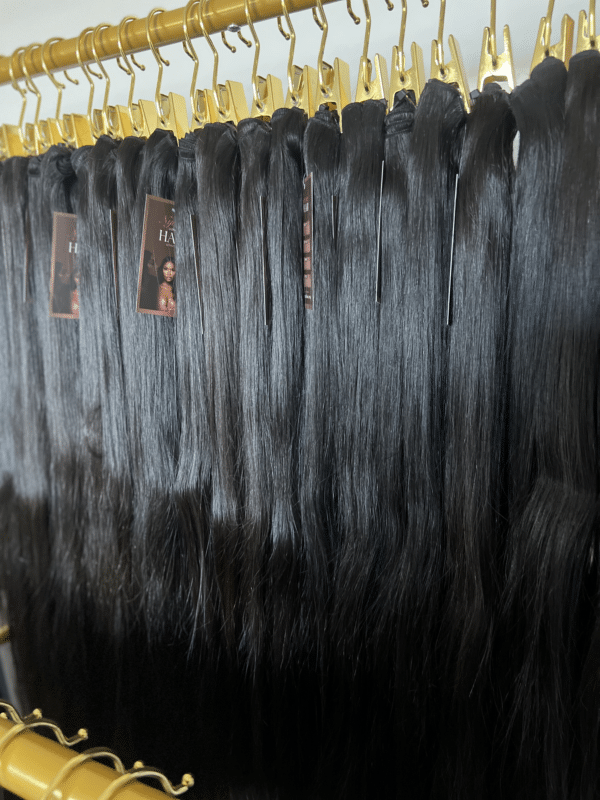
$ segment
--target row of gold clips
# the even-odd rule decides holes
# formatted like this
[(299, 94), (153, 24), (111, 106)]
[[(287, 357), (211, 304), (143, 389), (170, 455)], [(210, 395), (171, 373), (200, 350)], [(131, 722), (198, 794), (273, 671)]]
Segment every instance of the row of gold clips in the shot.
[[(0, 701), (0, 764), (4, 788), (18, 794), (26, 800), (53, 800), (67, 796), (76, 796), (73, 783), (77, 783), (86, 789), (85, 795), (89, 796), (92, 787), (98, 791), (98, 800), (111, 800), (125, 791), (124, 798), (128, 795), (127, 787), (140, 779), (151, 778), (157, 780), (164, 792), (171, 797), (177, 797), (194, 785), (193, 776), (184, 774), (180, 785), (174, 786), (163, 773), (138, 761), (131, 770), (126, 770), (120, 758), (110, 750), (103, 748), (92, 748), (72, 757), (68, 751), (56, 747), (49, 738), (35, 737), (34, 728), (44, 728), (53, 733), (59, 744), (66, 748), (86, 740), (88, 736), (86, 729), (80, 729), (74, 737), (66, 738), (56, 723), (44, 718), (40, 710), (36, 709), (23, 719), (12, 705), (4, 701)], [(143, 784), (136, 783), (134, 797), (157, 800), (165, 795)], [(103, 767), (99, 768), (98, 759), (109, 760), (111, 768)], [(7, 748), (18, 741), (20, 746), (11, 747), (10, 756), (6, 755)], [(68, 782), (70, 787), (70, 795), (61, 791)]]
[[(287, 73), (288, 91), (284, 102), (282, 82), (271, 74), (264, 78), (258, 75), (260, 44), (249, 10), (249, 0), (245, 0), (245, 16), (255, 47), (252, 75), (253, 101), (249, 112), (241, 82), (218, 83), (218, 52), (204, 24), (203, 9), (205, 0), (189, 0), (183, 11), (183, 49), (194, 63), (190, 96), (192, 123), (188, 124), (187, 106), (183, 97), (173, 93), (166, 95), (161, 92), (163, 67), (170, 64), (160, 53), (152, 37), (153, 20), (163, 9), (153, 9), (146, 19), (146, 39), (159, 69), (154, 101), (141, 100), (134, 104), (135, 72), (131, 62), (140, 70), (145, 69), (124, 46), (128, 25), (136, 18), (127, 17), (119, 24), (117, 64), (131, 79), (127, 106), (109, 105), (110, 79), (97, 53), (99, 38), (108, 25), (86, 28), (78, 37), (77, 61), (90, 86), (87, 113), (59, 115), (64, 85), (56, 79), (48, 62), (48, 49), (57, 39), (16, 49), (10, 61), (11, 85), (22, 95), (22, 107), (18, 125), (0, 125), (0, 158), (43, 153), (53, 144), (64, 143), (73, 147), (92, 144), (104, 133), (118, 140), (133, 134), (147, 139), (156, 128), (169, 129), (179, 138), (209, 122), (237, 122), (249, 116), (268, 120), (276, 109), (282, 107), (300, 107), (311, 117), (322, 103), (340, 112), (351, 100), (348, 64), (336, 58), (332, 66), (323, 61), (328, 25), (321, 0), (317, 0), (311, 13), (322, 33), (316, 69), (309, 66), (299, 67), (293, 64), (296, 38), (285, 1), (281, 0), (282, 14), (286, 20), (288, 31), (283, 30), (282, 17), (278, 17), (279, 31), (290, 43)], [(407, 68), (404, 46), (408, 2), (402, 0), (402, 17), (399, 46), (393, 48), (390, 79), (384, 57), (377, 54), (372, 62), (368, 56), (371, 22), (368, 0), (363, 0), (365, 15), (365, 35), (355, 100), (385, 99), (391, 108), (397, 91), (413, 91), (417, 103), (426, 82), (422, 49), (414, 42), (411, 47), (412, 65)], [(516, 84), (509, 27), (503, 27), (503, 52), (498, 52), (496, 33), (496, 0), (491, 0), (491, 23), (485, 28), (477, 87), (480, 92), (490, 81), (503, 81), (512, 90)], [(459, 90), (467, 110), (471, 108), (471, 98), (459, 46), (454, 36), (449, 36), (450, 59), (446, 61), (444, 54), (444, 29), (446, 0), (440, 0), (438, 35), (432, 42), (431, 78), (455, 85)], [(561, 59), (567, 66), (573, 49), (574, 21), (567, 15), (563, 16), (560, 41), (552, 45), (552, 19), (554, 0), (549, 0), (548, 11), (541, 21), (531, 69), (549, 55)], [(57, 107), (54, 118), (39, 121), (41, 94), (26, 71), (25, 54), (35, 48), (40, 48), (43, 69), (58, 91)], [(188, 32), (191, 15), (195, 13), (198, 24), (213, 54), (212, 89), (196, 90), (199, 60)], [(595, 0), (590, 0), (589, 19), (584, 10), (580, 13), (577, 51), (599, 48), (595, 32)], [(93, 109), (94, 83), (92, 75), (106, 82), (102, 109)], [(35, 122), (23, 124), (28, 91), (37, 97)], [(25, 88), (20, 87), (14, 79), (13, 62), (17, 57), (25, 78)], [(93, 59), (101, 73), (96, 72), (88, 65), (88, 39)], [(360, 21), (347, 0), (348, 13), (357, 25)], [(248, 47), (252, 45), (237, 29), (238, 36)], [(222, 32), (223, 42), (235, 53), (234, 49)], [(64, 71), (66, 76), (73, 84), (78, 82)], [(393, 9), (392, 1), (386, 0), (389, 10)], [(430, 0), (420, 0), (425, 8)]]

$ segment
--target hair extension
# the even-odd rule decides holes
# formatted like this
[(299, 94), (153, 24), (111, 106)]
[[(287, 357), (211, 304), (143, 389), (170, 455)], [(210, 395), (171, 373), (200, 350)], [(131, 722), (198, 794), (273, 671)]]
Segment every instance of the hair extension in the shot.
[[(545, 797), (597, 797), (597, 719), (576, 741), (574, 712), (581, 675), (581, 663), (588, 646), (588, 593), (595, 566), (590, 569), (590, 554), (595, 546), (600, 507), (598, 500), (597, 404), (598, 382), (598, 281), (596, 274), (599, 240), (593, 221), (600, 200), (597, 131), (600, 109), (600, 56), (593, 51), (574, 58), (567, 77), (561, 67), (551, 63), (543, 74), (531, 75), (548, 93), (547, 114), (553, 113), (554, 140), (547, 145), (547, 184), (537, 189), (548, 193), (549, 219), (536, 235), (547, 240), (548, 261), (535, 264), (544, 271), (533, 286), (524, 274), (532, 265), (522, 256), (519, 273), (521, 294), (514, 294), (514, 317), (526, 313), (532, 317), (532, 342), (516, 339), (524, 331), (515, 318), (513, 330), (515, 397), (523, 403), (523, 416), (531, 420), (534, 474), (528, 495), (515, 496), (516, 513), (512, 520), (510, 589), (528, 613), (522, 615), (524, 652), (517, 683), (514, 714), (521, 725), (515, 796)], [(529, 346), (530, 397), (517, 393), (524, 365), (516, 352), (522, 345)], [(534, 290), (538, 307), (533, 310), (527, 292)], [(560, 102), (566, 78), (564, 123)], [(520, 406), (512, 409), (517, 422), (522, 419)], [(579, 747), (587, 770), (583, 772)], [(520, 207), (525, 218), (529, 208)]]
[[(181, 430), (175, 491), (185, 572), (182, 580), (186, 593), (177, 602), (183, 622), (182, 638), (187, 644), (194, 688), (187, 697), (197, 711), (193, 724), (196, 738), (194, 777), (204, 792), (226, 782), (229, 763), (228, 723), (229, 677), (222, 663), (222, 617), (216, 570), (210, 511), (212, 485), (211, 443), (209, 423), (207, 373), (205, 362), (205, 338), (208, 334), (203, 328), (204, 285), (198, 281), (191, 216), (195, 216), (197, 236), (201, 239), (210, 230), (213, 198), (204, 182), (206, 176), (197, 169), (196, 152), (201, 134), (195, 131), (179, 141), (178, 170), (175, 191), (175, 227), (178, 287), (176, 336)], [(211, 154), (207, 152), (203, 166), (218, 174)], [(231, 178), (227, 164), (221, 179), (225, 185)], [(228, 220), (228, 231), (235, 230), (235, 217)], [(199, 196), (206, 207), (200, 209)]]
[(197, 133), (191, 133), (179, 142), (178, 172), (175, 190), (175, 230), (179, 268), (177, 278), (179, 286), (178, 299), (177, 340), (178, 390), (181, 425), (178, 466), (175, 488), (182, 535), (186, 540), (185, 551), (194, 554), (190, 559), (195, 566), (186, 578), (191, 606), (185, 613), (189, 619), (192, 643), (199, 637), (203, 640), (200, 646), (209, 648), (218, 630), (218, 598), (215, 594), (210, 532), (210, 516), (211, 468), (208, 425), (203, 325), (194, 248), (193, 215), (199, 236), (205, 221), (198, 215), (198, 190), (196, 172)]
[(443, 735), (448, 754), (437, 781), (444, 797), (494, 796), (493, 786), (485, 787), (484, 780), (491, 753), (491, 739), (488, 735), (491, 691), (489, 668), (489, 649), (493, 620), (491, 615), (499, 600), (497, 574), (505, 530), (506, 502), (503, 490), (504, 468), (502, 460), (505, 428), (506, 306), (512, 218), (513, 144), (515, 125), (507, 94), (496, 84), (489, 85), (477, 99), (467, 120), (459, 170), (448, 341), (445, 411), (444, 511), (445, 515), (448, 594), (443, 617), (445, 669), (445, 691), (448, 696), (448, 712)]
[[(337, 495), (336, 532), (333, 554), (334, 561), (330, 664), (332, 684), (331, 697), (338, 709), (334, 713), (341, 723), (332, 728), (335, 737), (333, 746), (341, 773), (337, 778), (339, 797), (351, 791), (361, 796), (366, 791), (377, 791), (378, 779), (383, 777), (376, 754), (383, 756), (381, 742), (389, 737), (382, 723), (368, 665), (369, 633), (372, 620), (369, 612), (374, 592), (377, 545), (373, 542), (380, 528), (377, 498), (378, 459), (377, 444), (377, 421), (379, 309), (376, 294), (378, 263), (378, 222), (384, 142), (385, 103), (377, 101), (349, 104), (344, 110), (338, 173), (339, 199), (336, 273), (332, 287), (337, 304), (338, 348), (332, 352), (335, 387), (333, 453)], [(364, 736), (347, 735), (348, 730), (366, 732), (369, 743), (366, 753)], [(389, 709), (387, 698), (383, 712), (387, 716)]]
[(239, 593), (244, 550), (241, 523), (241, 411), (239, 365), (239, 313), (240, 305), (237, 248), (238, 208), (240, 169), (237, 131), (231, 124), (216, 123), (207, 125), (197, 133), (196, 148), (197, 211), (199, 221), (199, 266), (204, 332), (203, 341), (205, 396), (207, 425), (202, 429), (204, 456), (210, 466), (211, 487), (208, 512), (210, 521), (210, 550), (218, 593), (215, 603), (219, 622), (212, 648), (214, 654), (213, 663), (218, 679), (216, 689), (206, 682), (201, 705), (213, 699), (208, 712), (222, 721), (218, 733), (226, 744), (221, 750), (219, 765), (222, 770), (220, 779), (231, 787), (248, 785), (252, 756), (248, 691), (238, 649), (241, 638), (243, 610), (240, 606)]
[(398, 444), (403, 494), (401, 512), (403, 538), (396, 568), (399, 580), (391, 600), (398, 620), (396, 628), (393, 709), (397, 743), (399, 787), (417, 797), (428, 797), (438, 752), (439, 730), (439, 656), (437, 650), (444, 597), (445, 528), (443, 514), (443, 394), (446, 366), (446, 306), (451, 250), (454, 190), (465, 113), (460, 96), (455, 87), (433, 80), (426, 85), (415, 114), (407, 161), (407, 242), (405, 263), (398, 270), (398, 305), (396, 311), (402, 321), (399, 351), (393, 368), (403, 377), (398, 399), (401, 411)]
[(273, 497), (271, 548), (267, 566), (267, 617), (272, 636), (270, 661), (271, 707), (270, 717), (275, 747), (274, 762), (278, 766), (277, 785), (302, 795), (315, 780), (315, 767), (318, 761), (321, 722), (319, 709), (321, 680), (320, 657), (322, 620), (327, 587), (327, 565), (325, 544), (316, 535), (318, 531), (302, 530), (300, 498), (300, 428), (302, 421), (297, 412), (302, 399), (304, 371), (304, 325), (314, 312), (303, 308), (302, 180), (304, 175), (303, 140), (307, 123), (303, 112), (293, 107), (273, 114), (268, 189), (268, 249), (272, 296), (271, 357), (271, 435), (273, 474)]
[(338, 169), (341, 134), (337, 114), (323, 107), (307, 122), (303, 143), (303, 156), (306, 175), (312, 175), (313, 206), (312, 247), (312, 309), (302, 309), (303, 317), (304, 365), (302, 386), (299, 459), (301, 531), (303, 546), (312, 559), (310, 579), (314, 588), (304, 582), (304, 602), (313, 621), (305, 634), (313, 641), (308, 668), (314, 670), (321, 693), (305, 709), (307, 716), (312, 708), (318, 725), (313, 747), (319, 755), (318, 764), (319, 791), (327, 792), (335, 768), (325, 747), (324, 733), (329, 723), (324, 716), (324, 704), (329, 694), (326, 667), (330, 647), (328, 619), (331, 609), (331, 583), (333, 542), (336, 534), (335, 509), (335, 488), (333, 468), (334, 357), (337, 339), (336, 270), (336, 230), (332, 210), (333, 197), (338, 196)]
[(116, 208), (115, 141), (102, 136), (84, 160), (72, 156), (81, 190), (77, 224), (80, 279), (80, 340), (83, 413), (87, 429), (96, 431), (92, 445), (86, 448), (83, 455), (86, 484), (86, 539), (84, 563), (97, 609), (98, 622), (110, 619), (110, 634), (122, 639), (125, 624), (123, 617), (127, 605), (122, 589), (130, 581), (130, 572), (123, 560), (127, 558), (123, 545), (131, 523), (131, 471), (116, 298), (111, 227), (111, 209)]
[[(403, 275), (408, 266), (407, 257), (408, 238), (411, 234), (407, 226), (408, 200), (408, 163), (415, 110), (414, 95), (396, 94), (394, 105), (385, 118), (385, 138), (384, 142), (385, 172), (381, 202), (381, 302), (379, 310), (379, 330), (375, 422), (377, 433), (377, 495), (379, 519), (372, 542), (376, 582), (371, 614), (367, 627), (369, 631), (370, 672), (380, 698), (391, 698), (394, 683), (395, 645), (399, 625), (403, 623), (397, 612), (396, 596), (403, 580), (404, 506), (406, 501), (402, 473), (402, 452), (399, 444), (402, 434), (403, 414), (402, 403), (403, 373), (400, 367), (404, 335), (402, 314), (398, 312), (404, 302)], [(387, 778), (391, 786), (402, 785), (405, 742), (389, 729), (389, 722), (379, 714), (379, 721), (389, 738), (385, 751), (389, 772)], [(371, 258), (371, 289), (377, 265)]]
[[(32, 254), (29, 252), (29, 270), (26, 274), (28, 179), (29, 159), (14, 157), (3, 163), (0, 178), (0, 227), (5, 297), (3, 313), (7, 367), (4, 386), (7, 414), (3, 430), (3, 473), (11, 475), (3, 485), (3, 521), (5, 525), (2, 552), (2, 570), (1, 587), (13, 636), (12, 646), (18, 672), (19, 692), (26, 703), (35, 697), (38, 683), (43, 680), (44, 662), (48, 655), (45, 621), (38, 612), (48, 610), (51, 605), (47, 593), (50, 552), (48, 537), (48, 444), (44, 403), (44, 376), (39, 354), (39, 333), (31, 297), (32, 287)], [(28, 294), (28, 303), (24, 297), (24, 289)]]
[[(270, 293), (270, 277), (263, 274), (263, 227), (261, 198), (266, 198), (271, 137), (270, 125), (258, 120), (246, 119), (238, 124), (238, 143), (240, 158), (238, 245), (239, 305), (239, 378), (241, 422), (242, 499), (243, 561), (240, 589), (240, 604), (243, 611), (240, 647), (242, 659), (247, 660), (251, 680), (256, 684), (261, 683), (259, 673), (265, 650), (265, 563), (268, 559), (271, 529), (271, 514), (274, 498), (271, 456), (273, 449), (271, 440), (270, 375), (271, 346), (270, 317), (270, 300), (264, 295)], [(252, 715), (255, 720), (261, 715), (258, 706)]]
[[(561, 434), (573, 435), (569, 420), (555, 417), (559, 406), (564, 414), (561, 370), (576, 367), (560, 355), (570, 335), (563, 321), (573, 273), (556, 259), (556, 230), (560, 216), (560, 176), (563, 165), (564, 97), (567, 74), (563, 63), (548, 57), (533, 72), (531, 78), (512, 93), (511, 105), (520, 135), (519, 163), (515, 181), (513, 234), (509, 288), (509, 431), (510, 487), (509, 527), (506, 552), (507, 573), (496, 659), (502, 700), (506, 696), (502, 711), (508, 730), (499, 734), (505, 739), (502, 791), (516, 798), (556, 798), (568, 796), (567, 782), (571, 746), (567, 708), (572, 698), (572, 677), (569, 666), (572, 650), (568, 628), (576, 608), (577, 562), (583, 551), (577, 537), (587, 535), (589, 506), (582, 505), (566, 476), (551, 474), (547, 467), (573, 445)], [(574, 415), (572, 406), (567, 413), (569, 419)]]
[[(574, 542), (577, 548), (574, 558), (574, 588), (578, 591), (580, 603), (579, 620), (569, 617), (564, 621), (567, 634), (579, 633), (579, 642), (573, 637), (578, 667), (573, 674), (578, 688), (577, 707), (581, 761), (575, 760), (573, 774), (573, 791), (578, 797), (591, 799), (597, 796), (599, 721), (597, 711), (600, 694), (598, 678), (598, 655), (600, 644), (600, 582), (598, 574), (598, 495), (600, 475), (598, 465), (598, 394), (600, 390), (598, 367), (598, 303), (600, 295), (596, 267), (599, 255), (600, 239), (594, 222), (600, 203), (600, 174), (598, 144), (596, 134), (600, 117), (600, 97), (598, 91), (600, 57), (596, 51), (589, 51), (573, 57), (570, 62), (566, 93), (565, 157), (560, 191), (564, 209), (559, 230), (558, 267), (565, 281), (564, 307), (560, 309), (563, 319), (560, 380), (561, 395), (554, 409), (554, 429), (560, 426), (561, 437), (559, 448), (562, 463), (557, 464), (549, 452), (544, 454), (544, 464), (551, 476), (569, 484), (579, 501), (583, 523)], [(570, 545), (574, 527), (573, 523), (565, 532), (566, 545)], [(572, 591), (568, 598), (573, 602), (576, 592)]]
[[(139, 592), (140, 606), (148, 639), (159, 638), (165, 631), (178, 629), (178, 612), (168, 601), (180, 591), (177, 554), (178, 536), (173, 498), (179, 431), (179, 416), (177, 402), (177, 370), (175, 340), (175, 319), (136, 312), (139, 256), (147, 194), (173, 200), (177, 168), (177, 144), (169, 131), (157, 130), (147, 141), (136, 159), (137, 141), (125, 139), (117, 151), (118, 242), (119, 264), (119, 315), (125, 392), (133, 473), (134, 510), (131, 537), (133, 582)], [(133, 186), (135, 180), (133, 170), (137, 170), (137, 185)]]

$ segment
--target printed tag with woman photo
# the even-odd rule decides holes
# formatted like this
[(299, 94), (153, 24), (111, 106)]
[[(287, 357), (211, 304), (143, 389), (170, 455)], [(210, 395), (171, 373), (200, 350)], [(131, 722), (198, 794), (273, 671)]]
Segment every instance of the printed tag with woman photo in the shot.
[(174, 202), (165, 199), (147, 195), (146, 200), (143, 235), (140, 256), (137, 301), (137, 312), (175, 318), (177, 305), (176, 298), (176, 275), (174, 229)]

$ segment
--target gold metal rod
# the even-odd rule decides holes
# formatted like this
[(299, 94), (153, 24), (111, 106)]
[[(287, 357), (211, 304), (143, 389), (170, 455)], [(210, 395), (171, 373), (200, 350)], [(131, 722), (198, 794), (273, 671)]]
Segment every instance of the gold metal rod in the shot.
[[(32, 731), (25, 731), (7, 745), (0, 761), (0, 784), (6, 789), (27, 800), (41, 800), (57, 774), (78, 753)], [(119, 773), (107, 766), (95, 761), (80, 766), (68, 780), (68, 789), (61, 785), (64, 800), (95, 800), (119, 777)], [(166, 794), (154, 788), (140, 783), (123, 788), (118, 800), (166, 800)], [(14, 727), (14, 722), (0, 717), (0, 737), (6, 736)]]
[[(246, 24), (244, 0), (206, 0), (203, 11), (206, 28), (209, 34), (221, 32), (231, 25), (242, 26)], [(155, 43), (159, 46), (183, 42), (185, 38), (183, 28), (183, 7), (162, 14), (155, 19), (152, 32)], [(45, 56), (48, 68), (51, 72), (77, 67), (77, 37), (56, 42), (47, 48)], [(123, 37), (123, 43), (126, 53), (135, 53), (149, 49), (146, 34), (146, 18), (142, 17), (130, 23)], [(118, 24), (100, 31), (96, 41), (98, 57), (102, 60), (114, 58), (120, 55), (119, 44), (119, 28)], [(250, 9), (253, 22), (276, 18), (281, 12), (281, 0), (251, 0)], [(41, 48), (32, 48), (25, 54), (25, 67), (30, 77), (45, 74), (41, 56)], [(0, 85), (10, 83), (10, 57), (0, 56)], [(315, 4), (314, 0), (288, 0), (288, 9), (290, 13), (312, 8)], [(201, 31), (196, 15), (191, 15), (188, 25), (188, 31), (191, 37), (201, 36)], [(93, 54), (85, 42), (81, 55), (84, 63), (94, 63)], [(21, 62), (14, 66), (14, 78), (19, 79), (25, 78)], [(322, 0), (324, 4), (336, 0)]]

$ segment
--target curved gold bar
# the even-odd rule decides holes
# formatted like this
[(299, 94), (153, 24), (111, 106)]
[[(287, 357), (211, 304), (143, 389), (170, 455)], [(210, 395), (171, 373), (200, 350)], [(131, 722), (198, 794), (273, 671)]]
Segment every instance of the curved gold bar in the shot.
[[(23, 729), (8, 718), (0, 717), (0, 740), (5, 742), (0, 757), (0, 785), (26, 800), (41, 800), (52, 786), (57, 776), (73, 759), (73, 751), (57, 742), (39, 735), (29, 729)], [(96, 800), (113, 785), (119, 773), (108, 766), (95, 761), (88, 761), (81, 764), (69, 774), (68, 769), (65, 782), (60, 785), (62, 800)], [(118, 795), (118, 800), (165, 800), (167, 794), (143, 783), (136, 782), (122, 788)], [(16, 726), (19, 733), (11, 735)]]
[[(209, 34), (221, 32), (231, 25), (242, 26), (246, 24), (244, 0), (206, 0), (203, 14), (206, 28)], [(183, 17), (184, 7), (162, 13), (153, 26), (153, 36), (156, 46), (184, 42)], [(78, 37), (58, 41), (48, 47), (45, 55), (48, 69), (55, 71), (76, 67), (78, 63), (76, 51)], [(149, 49), (146, 34), (146, 17), (141, 17), (128, 25), (123, 44), (127, 53), (134, 53)], [(115, 58), (120, 55), (119, 42), (119, 24), (104, 29), (97, 38), (97, 51), (99, 59)], [(253, 22), (275, 18), (281, 13), (281, 0), (252, 0), (250, 4)], [(45, 74), (41, 54), (41, 48), (34, 48), (26, 53), (24, 60), (26, 69), (30, 77)], [(293, 12), (312, 8), (315, 0), (288, 0), (288, 11)], [(3, 55), (0, 59), (0, 85), (11, 81), (9, 70), (10, 58)], [(201, 31), (196, 15), (191, 15), (188, 25), (188, 32), (193, 37), (201, 36)], [(86, 44), (81, 55), (84, 63), (94, 63), (93, 54)], [(14, 79), (25, 78), (21, 63), (14, 66)], [(324, 4), (335, 0), (322, 0)]]

